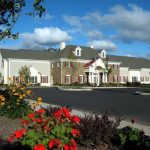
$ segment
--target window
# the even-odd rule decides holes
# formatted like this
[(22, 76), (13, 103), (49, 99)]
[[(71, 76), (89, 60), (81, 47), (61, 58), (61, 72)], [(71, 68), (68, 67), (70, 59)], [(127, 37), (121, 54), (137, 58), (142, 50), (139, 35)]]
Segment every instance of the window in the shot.
[(48, 76), (41, 76), (41, 83), (48, 83)]
[(54, 68), (54, 64), (51, 64), (51, 68), (53, 69)]
[(78, 49), (77, 51), (77, 56), (81, 55), (80, 54), (80, 51)]
[(60, 67), (60, 63), (57, 63), (57, 67), (59, 68)]
[(128, 78), (127, 76), (123, 76), (123, 82), (127, 82)]
[(66, 75), (65, 78), (65, 82), (66, 84), (70, 84), (70, 75)]
[(78, 78), (78, 83), (82, 84), (83, 82), (83, 75), (79, 75)]
[(113, 82), (118, 82), (119, 80), (119, 76), (115, 75), (113, 77)]
[(81, 50), (83, 50), (79, 47), (78, 46), (75, 50), (75, 55), (77, 56), (81, 56)]
[(30, 76), (30, 82), (34, 84), (38, 83), (37, 82), (37, 76)]
[(138, 82), (138, 77), (136, 76), (132, 76), (132, 82)]
[(144, 82), (144, 76), (141, 76), (141, 82)]
[(65, 62), (65, 67), (68, 68), (70, 67), (70, 62)]

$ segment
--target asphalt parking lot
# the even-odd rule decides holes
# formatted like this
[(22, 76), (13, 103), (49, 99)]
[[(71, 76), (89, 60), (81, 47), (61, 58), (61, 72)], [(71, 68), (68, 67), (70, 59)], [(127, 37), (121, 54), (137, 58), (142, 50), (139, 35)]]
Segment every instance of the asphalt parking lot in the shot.
[(83, 92), (77, 91), (61, 91), (56, 88), (32, 88), (33, 94), (33, 98), (37, 98), (35, 97), (40, 96), (43, 98), (43, 101), (51, 104), (64, 105), (71, 106), (72, 108), (88, 112), (95, 112), (99, 113), (103, 112), (107, 110), (117, 114), (121, 116), (123, 118), (127, 118), (125, 119), (130, 120), (131, 118), (135, 118), (137, 123), (140, 123), (146, 125), (150, 125), (150, 96), (136, 95), (133, 94), (134, 92), (140, 90), (135, 88), (117, 89), (96, 89), (92, 91), (81, 91)]

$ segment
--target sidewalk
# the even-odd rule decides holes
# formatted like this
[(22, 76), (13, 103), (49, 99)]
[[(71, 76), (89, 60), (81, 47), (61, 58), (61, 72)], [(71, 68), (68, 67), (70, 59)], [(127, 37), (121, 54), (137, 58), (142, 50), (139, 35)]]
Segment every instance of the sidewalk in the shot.
[[(150, 126), (147, 126), (135, 123), (133, 125), (131, 122), (123, 120), (122, 122), (121, 120), (120, 126), (117, 128), (122, 128), (128, 126), (130, 126), (136, 128), (140, 130), (142, 130), (146, 133), (144, 134), (150, 136)], [(78, 110), (73, 109), (71, 113), (74, 115), (78, 115), (79, 117), (83, 117), (86, 115), (84, 114), (88, 114), (90, 113), (80, 111)], [(58, 105), (52, 105), (47, 103), (43, 103), (42, 102), (42, 107), (46, 107), (50, 106), (50, 105), (54, 107), (58, 107)], [(33, 100), (29, 100), (29, 102), (31, 105), (36, 102)], [(35, 109), (39, 109), (41, 106), (39, 106)]]

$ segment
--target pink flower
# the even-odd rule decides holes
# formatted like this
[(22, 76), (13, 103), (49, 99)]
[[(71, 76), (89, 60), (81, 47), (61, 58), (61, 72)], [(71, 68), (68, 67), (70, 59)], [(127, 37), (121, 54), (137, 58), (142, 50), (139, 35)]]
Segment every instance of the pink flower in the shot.
[(46, 150), (46, 149), (43, 144), (39, 144), (35, 146), (34, 145), (34, 150)]

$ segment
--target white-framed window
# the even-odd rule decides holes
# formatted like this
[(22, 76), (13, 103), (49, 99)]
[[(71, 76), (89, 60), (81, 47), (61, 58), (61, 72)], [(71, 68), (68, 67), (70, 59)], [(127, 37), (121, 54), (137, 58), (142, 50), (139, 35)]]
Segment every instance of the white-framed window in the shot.
[(119, 76), (115, 75), (113, 77), (113, 82), (118, 82), (119, 80)]
[(31, 83), (36, 84), (37, 82), (37, 76), (30, 76), (29, 80), (30, 80)]
[(70, 84), (71, 83), (71, 79), (70, 75), (65, 75), (65, 84)]
[(128, 80), (128, 76), (123, 76), (123, 82), (127, 82)]
[(79, 75), (78, 78), (78, 83), (83, 84), (83, 75)]
[(57, 68), (61, 67), (60, 66), (60, 63), (57, 63)]
[(132, 76), (132, 82), (138, 82), (138, 77), (136, 76)]
[(51, 64), (51, 68), (53, 69), (54, 68), (54, 64)]
[(81, 50), (83, 50), (79, 47), (78, 46), (75, 50), (75, 55), (77, 56), (81, 56)]
[(70, 67), (70, 62), (68, 61), (69, 62), (65, 62), (65, 67), (68, 68)]
[(41, 76), (41, 83), (48, 83), (48, 76)]

